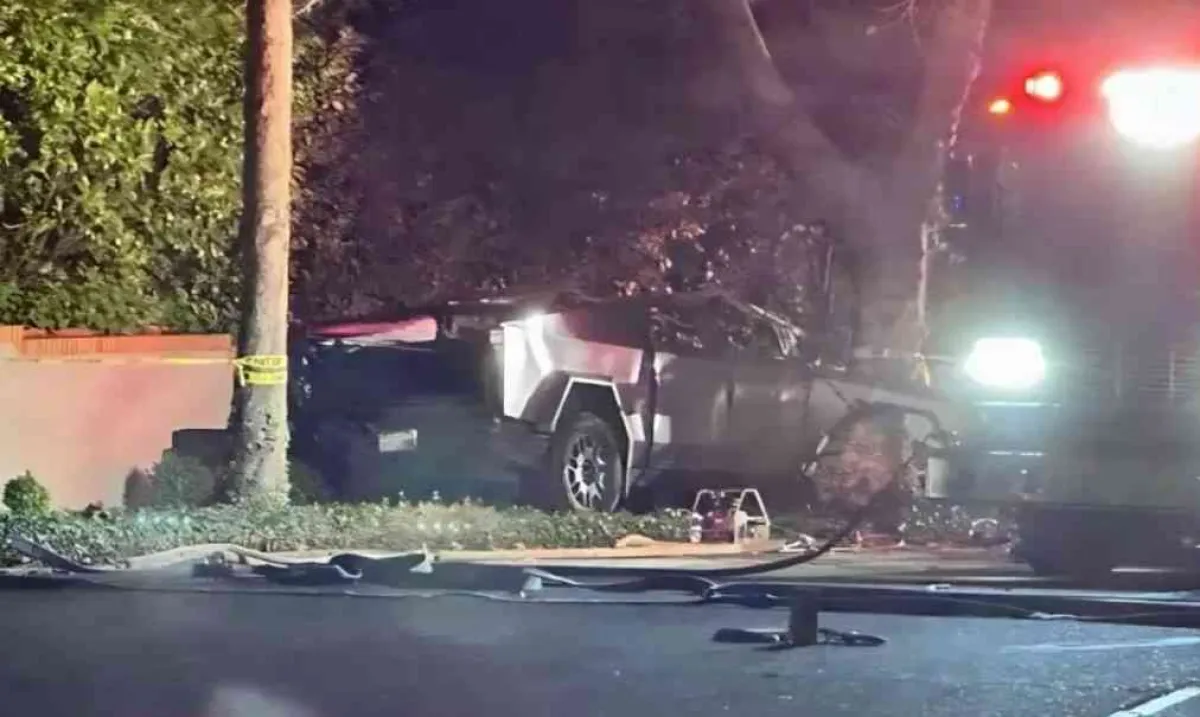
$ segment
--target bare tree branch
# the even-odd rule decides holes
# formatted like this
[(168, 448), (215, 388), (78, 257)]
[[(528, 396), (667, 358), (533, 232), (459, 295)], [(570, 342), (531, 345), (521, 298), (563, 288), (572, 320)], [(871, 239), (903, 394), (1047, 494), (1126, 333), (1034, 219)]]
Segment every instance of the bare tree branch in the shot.
[(915, 184), (923, 195), (930, 195), (942, 168), (939, 159), (942, 146), (952, 142), (956, 133), (967, 96), (979, 72), (981, 51), (991, 9), (991, 0), (956, 0), (939, 13), (925, 42), (924, 80), (908, 140), (893, 164), (891, 184)]
[(301, 18), (308, 15), (325, 3), (325, 0), (306, 0), (308, 1), (293, 13), (293, 18)]

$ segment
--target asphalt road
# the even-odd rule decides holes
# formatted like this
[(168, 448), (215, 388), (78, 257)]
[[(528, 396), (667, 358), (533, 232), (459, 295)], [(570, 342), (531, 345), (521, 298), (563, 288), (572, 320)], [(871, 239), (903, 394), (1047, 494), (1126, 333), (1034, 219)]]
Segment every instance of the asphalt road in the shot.
[[(1157, 569), (1119, 568), (1107, 576), (1088, 580), (1038, 577), (1025, 565), (1010, 558), (1005, 548), (972, 548), (932, 549), (909, 547), (900, 549), (838, 549), (812, 562), (757, 576), (761, 579), (785, 581), (817, 581), (831, 583), (855, 583), (881, 581), (927, 585), (951, 584), (1008, 588), (1025, 588), (1156, 591), (1200, 590), (1200, 573)], [(781, 553), (697, 558), (662, 558), (560, 561), (501, 561), (510, 564), (533, 564), (552, 570), (555, 564), (684, 569), (704, 569), (718, 567), (740, 567), (784, 557)]]
[(785, 616), (779, 611), (716, 606), (699, 607), (505, 603), (465, 597), (364, 597), (119, 591), (70, 588), (3, 592), (0, 614), (0, 687), (4, 714), (145, 717), (292, 717), (462, 715), (763, 715), (940, 716), (1114, 715), (1122, 708), (1170, 693), (1177, 704), (1152, 703), (1164, 717), (1200, 716), (1200, 698), (1179, 689), (1200, 678), (1200, 635), (1194, 631), (1058, 622), (840, 614), (822, 615), (824, 626), (864, 631), (888, 638), (882, 647), (822, 646), (781, 651), (712, 642), (712, 634), (721, 627), (779, 627)]

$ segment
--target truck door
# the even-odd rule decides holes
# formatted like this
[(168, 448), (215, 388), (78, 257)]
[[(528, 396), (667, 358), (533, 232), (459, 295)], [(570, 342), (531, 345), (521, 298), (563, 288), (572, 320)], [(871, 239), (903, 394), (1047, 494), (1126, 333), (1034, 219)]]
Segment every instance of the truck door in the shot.
[(660, 301), (651, 307), (651, 337), (655, 347), (655, 372), (658, 384), (653, 430), (654, 442), (652, 463), (659, 469), (695, 472), (724, 472), (731, 466), (729, 434), (733, 376), (732, 364), (716, 350), (713, 343), (719, 328), (713, 318), (705, 313), (705, 304), (680, 299)]
[(801, 359), (787, 355), (772, 324), (760, 317), (750, 317), (748, 329), (739, 344), (732, 347), (731, 361), (734, 375), (729, 441), (737, 472), (753, 484), (772, 478), (798, 475), (804, 446), (805, 412), (809, 387), (809, 368)]

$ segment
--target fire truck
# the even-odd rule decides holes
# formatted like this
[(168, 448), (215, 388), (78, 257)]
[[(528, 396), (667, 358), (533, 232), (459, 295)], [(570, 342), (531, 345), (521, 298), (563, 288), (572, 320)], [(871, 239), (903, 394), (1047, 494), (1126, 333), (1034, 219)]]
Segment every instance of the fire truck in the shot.
[(1041, 573), (1103, 573), (1119, 565), (1195, 564), (1200, 498), (1200, 228), (1196, 214), (1200, 124), (1200, 10), (1193, 2), (1092, 3), (1067, 13), (1061, 0), (1030, 29), (1029, 19), (996, 28), (951, 160), (948, 181), (950, 228), (944, 237), (935, 326), (937, 352), (966, 358), (941, 377), (946, 393), (973, 406), (975, 425), (963, 434), (965, 457), (950, 481), (953, 495), (1020, 506), (1020, 556)]

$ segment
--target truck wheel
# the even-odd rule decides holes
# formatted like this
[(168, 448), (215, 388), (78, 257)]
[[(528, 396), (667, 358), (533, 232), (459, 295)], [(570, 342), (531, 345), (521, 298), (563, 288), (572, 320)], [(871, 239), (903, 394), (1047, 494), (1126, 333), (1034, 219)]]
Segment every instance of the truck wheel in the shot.
[(550, 496), (547, 507), (585, 511), (613, 512), (618, 508), (624, 496), (625, 470), (620, 441), (612, 427), (596, 414), (581, 412), (565, 419), (553, 438), (550, 451), (550, 487), (554, 494)]

